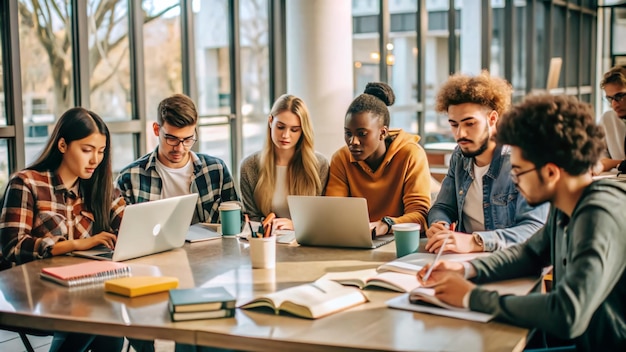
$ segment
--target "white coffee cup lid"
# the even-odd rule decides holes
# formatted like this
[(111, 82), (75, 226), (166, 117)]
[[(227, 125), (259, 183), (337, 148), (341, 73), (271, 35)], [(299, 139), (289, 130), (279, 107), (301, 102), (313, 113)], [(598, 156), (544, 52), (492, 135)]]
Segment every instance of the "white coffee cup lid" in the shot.
[(241, 208), (241, 206), (236, 202), (234, 202), (230, 201), (232, 202), (227, 202), (221, 203), (218, 209), (221, 210), (225, 211), (230, 210), (240, 210)]
[(421, 225), (417, 223), (399, 223), (401, 224), (396, 224), (392, 225), (393, 232), (394, 231), (420, 231), (421, 229)]

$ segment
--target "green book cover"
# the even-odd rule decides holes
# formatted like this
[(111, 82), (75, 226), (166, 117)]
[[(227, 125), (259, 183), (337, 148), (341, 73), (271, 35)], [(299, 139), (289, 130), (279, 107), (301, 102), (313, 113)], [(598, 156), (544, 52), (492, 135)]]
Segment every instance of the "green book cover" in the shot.
[(198, 287), (200, 288), (182, 289), (174, 289), (169, 291), (169, 304), (170, 312), (187, 312), (208, 311), (224, 309), (230, 309), (235, 308), (236, 298), (222, 287)]

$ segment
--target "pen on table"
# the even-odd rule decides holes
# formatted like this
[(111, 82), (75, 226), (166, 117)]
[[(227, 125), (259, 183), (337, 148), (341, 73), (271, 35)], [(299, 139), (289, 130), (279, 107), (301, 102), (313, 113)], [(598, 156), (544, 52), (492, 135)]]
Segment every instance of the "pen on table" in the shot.
[[(426, 282), (432, 273), (433, 269), (437, 263), (440, 257), (444, 250), (444, 248), (449, 238), (450, 234), (449, 232), (444, 239), (444, 240), (433, 262), (426, 273), (422, 279), (422, 282)], [(451, 224), (451, 228), (452, 230), (452, 226)]]

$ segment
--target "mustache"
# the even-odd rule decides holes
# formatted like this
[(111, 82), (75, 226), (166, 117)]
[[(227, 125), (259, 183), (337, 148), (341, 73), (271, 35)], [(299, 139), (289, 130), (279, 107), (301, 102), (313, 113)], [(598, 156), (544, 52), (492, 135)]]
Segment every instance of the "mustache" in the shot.
[(457, 143), (464, 142), (468, 142), (473, 143), (473, 141), (465, 138), (461, 138), (457, 140)]

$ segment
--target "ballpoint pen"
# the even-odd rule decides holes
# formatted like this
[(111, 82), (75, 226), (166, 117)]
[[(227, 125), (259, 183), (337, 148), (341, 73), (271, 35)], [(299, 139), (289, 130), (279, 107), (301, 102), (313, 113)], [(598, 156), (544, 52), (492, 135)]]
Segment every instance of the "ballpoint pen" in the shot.
[[(422, 282), (426, 282), (432, 273), (433, 269), (437, 263), (440, 257), (444, 250), (444, 248), (448, 240), (451, 233), (448, 233), (444, 239), (444, 240), (433, 262), (426, 273), (422, 279)], [(451, 225), (451, 230), (453, 226), (454, 225)]]

